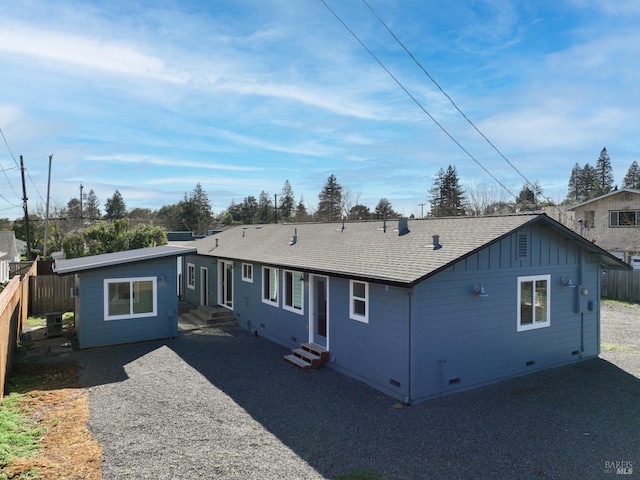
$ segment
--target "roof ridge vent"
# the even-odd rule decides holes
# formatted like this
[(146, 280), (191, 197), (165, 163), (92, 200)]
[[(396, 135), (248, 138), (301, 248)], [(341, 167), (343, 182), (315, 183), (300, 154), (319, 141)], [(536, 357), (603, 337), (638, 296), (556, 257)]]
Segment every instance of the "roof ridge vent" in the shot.
[(433, 235), (433, 250), (438, 250), (442, 248), (442, 246), (439, 241), (439, 235)]
[(408, 227), (408, 218), (404, 217), (399, 217), (398, 220), (398, 235), (401, 236), (408, 234), (410, 231)]

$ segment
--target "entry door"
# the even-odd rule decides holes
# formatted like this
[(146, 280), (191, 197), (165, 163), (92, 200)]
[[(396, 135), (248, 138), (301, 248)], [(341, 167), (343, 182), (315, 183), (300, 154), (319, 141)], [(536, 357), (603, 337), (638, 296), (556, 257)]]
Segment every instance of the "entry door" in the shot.
[(328, 314), (328, 277), (313, 276), (312, 285), (312, 301), (311, 316), (310, 341), (328, 348), (329, 321)]
[(221, 261), (219, 264), (219, 269), (218, 302), (219, 304), (228, 308), (233, 309), (233, 263)]
[(209, 299), (208, 290), (209, 290), (208, 285), (208, 267), (200, 267), (200, 305), (205, 306), (209, 304), (208, 297)]

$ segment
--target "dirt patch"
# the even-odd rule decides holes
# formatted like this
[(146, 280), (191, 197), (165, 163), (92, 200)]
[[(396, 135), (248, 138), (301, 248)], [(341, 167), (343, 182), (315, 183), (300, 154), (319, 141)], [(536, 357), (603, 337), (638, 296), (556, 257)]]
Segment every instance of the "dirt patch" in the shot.
[(44, 433), (40, 442), (41, 447), (32, 458), (16, 460), (5, 467), (8, 478), (17, 477), (20, 473), (35, 470), (40, 478), (54, 480), (101, 479), (102, 448), (93, 438), (87, 427), (89, 415), (88, 400), (88, 390), (79, 386), (80, 368), (74, 361), (61, 363), (19, 363), (15, 365), (11, 383), (18, 386), (14, 391), (24, 394), (19, 406), (32, 418), (34, 428), (44, 428)]

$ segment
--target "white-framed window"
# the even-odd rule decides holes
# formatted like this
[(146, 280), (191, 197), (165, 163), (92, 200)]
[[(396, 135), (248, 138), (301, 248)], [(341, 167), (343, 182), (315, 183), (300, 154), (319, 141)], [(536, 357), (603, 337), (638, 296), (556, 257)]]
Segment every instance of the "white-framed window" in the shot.
[(369, 284), (365, 282), (350, 280), (350, 319), (356, 320), (361, 322), (368, 323), (369, 321)]
[(253, 281), (253, 264), (246, 263), (242, 263), (242, 279), (243, 281), (252, 283)]
[(286, 310), (292, 311), (296, 313), (303, 314), (304, 312), (304, 296), (303, 292), (304, 282), (304, 278), (303, 273), (294, 271), (284, 270), (284, 276), (283, 295), (284, 299), (283, 304), (283, 308)]
[(271, 267), (262, 267), (262, 302), (275, 306), (279, 306), (278, 293), (278, 269)]
[(187, 263), (187, 287), (190, 289), (194, 289), (195, 291), (195, 265), (191, 263)]
[(518, 305), (517, 318), (517, 331), (523, 331), (546, 327), (550, 327), (551, 291), (550, 293), (551, 275), (538, 275), (536, 276), (529, 276), (517, 277), (518, 284), (517, 301)]
[(104, 320), (111, 320), (135, 318), (157, 316), (157, 277), (142, 277), (138, 278), (126, 278), (104, 279)]
[(640, 226), (640, 211), (628, 210), (621, 211), (609, 211), (610, 221), (610, 227), (633, 227)]

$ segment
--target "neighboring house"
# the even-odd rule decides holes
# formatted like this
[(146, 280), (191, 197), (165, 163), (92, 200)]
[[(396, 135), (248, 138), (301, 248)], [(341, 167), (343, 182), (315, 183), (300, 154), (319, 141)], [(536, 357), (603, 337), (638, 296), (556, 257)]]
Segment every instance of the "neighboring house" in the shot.
[(175, 337), (178, 333), (178, 300), (177, 289), (178, 277), (176, 257), (195, 253), (197, 249), (177, 246), (161, 246), (57, 261), (53, 270), (60, 275), (74, 274), (76, 278), (74, 294), (76, 298), (74, 311), (76, 330), (80, 348), (91, 347)]
[(292, 349), (307, 341), (329, 349), (328, 366), (362, 381), (408, 404), (508, 378), (597, 356), (600, 351), (600, 276), (604, 268), (629, 269), (624, 263), (544, 214), (494, 217), (466, 217), (389, 222), (361, 222), (341, 224), (277, 224), (236, 227), (192, 243), (198, 254), (184, 257), (185, 300), (198, 304), (218, 304), (232, 311), (242, 327)]
[(568, 208), (569, 222), (573, 229), (588, 239), (609, 252), (631, 264), (636, 268), (640, 268), (640, 190), (623, 188)]
[(0, 231), (0, 283), (5, 283), (9, 281), (10, 277), (10, 263), (20, 261), (20, 255), (17, 247), (17, 243), (14, 231)]

